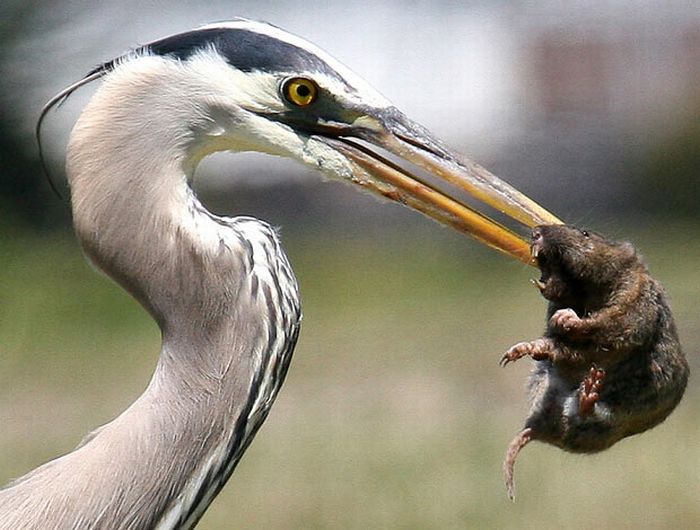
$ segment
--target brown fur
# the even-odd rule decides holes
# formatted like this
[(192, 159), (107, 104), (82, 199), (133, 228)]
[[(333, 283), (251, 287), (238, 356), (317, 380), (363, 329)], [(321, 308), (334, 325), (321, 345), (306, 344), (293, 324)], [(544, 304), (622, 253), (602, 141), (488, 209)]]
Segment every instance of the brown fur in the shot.
[(542, 273), (541, 279), (535, 282), (544, 297), (550, 301), (544, 336), (533, 341), (516, 344), (502, 358), (503, 365), (529, 354), (536, 362), (529, 384), (531, 406), (523, 431), (511, 443), (504, 466), (509, 494), (513, 495), (513, 466), (518, 452), (529, 440), (539, 440), (572, 452), (589, 453), (604, 450), (625, 437), (642, 432), (662, 422), (678, 404), (685, 390), (689, 372), (663, 288), (650, 276), (644, 263), (631, 244), (610, 241), (599, 235), (563, 225), (536, 226), (532, 234), (532, 253)]

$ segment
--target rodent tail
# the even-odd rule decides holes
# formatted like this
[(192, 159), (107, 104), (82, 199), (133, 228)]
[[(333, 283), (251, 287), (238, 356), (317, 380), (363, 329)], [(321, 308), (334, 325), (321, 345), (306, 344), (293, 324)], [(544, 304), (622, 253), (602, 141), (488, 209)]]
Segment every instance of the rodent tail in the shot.
[(508, 496), (511, 501), (515, 501), (514, 466), (516, 459), (519, 453), (528, 443), (537, 438), (532, 428), (528, 427), (520, 432), (510, 443), (507, 449), (503, 467), (506, 487)]

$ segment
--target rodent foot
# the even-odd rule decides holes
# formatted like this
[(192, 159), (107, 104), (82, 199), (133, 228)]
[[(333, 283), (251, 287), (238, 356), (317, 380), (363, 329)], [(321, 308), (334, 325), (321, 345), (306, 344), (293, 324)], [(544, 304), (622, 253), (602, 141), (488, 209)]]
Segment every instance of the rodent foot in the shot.
[(579, 417), (585, 417), (590, 416), (593, 412), (595, 404), (600, 399), (600, 393), (603, 389), (605, 376), (605, 371), (592, 366), (589, 375), (585, 377), (582, 383), (582, 387), (579, 394)]

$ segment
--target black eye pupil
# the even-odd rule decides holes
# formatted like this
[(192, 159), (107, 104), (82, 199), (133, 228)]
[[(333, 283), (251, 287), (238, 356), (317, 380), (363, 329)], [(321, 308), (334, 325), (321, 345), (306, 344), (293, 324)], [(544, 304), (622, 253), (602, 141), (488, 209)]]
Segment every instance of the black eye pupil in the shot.
[(303, 78), (291, 78), (284, 82), (281, 87), (281, 96), (289, 103), (298, 107), (305, 107), (310, 105), (317, 99), (319, 90), (318, 86), (312, 80)]

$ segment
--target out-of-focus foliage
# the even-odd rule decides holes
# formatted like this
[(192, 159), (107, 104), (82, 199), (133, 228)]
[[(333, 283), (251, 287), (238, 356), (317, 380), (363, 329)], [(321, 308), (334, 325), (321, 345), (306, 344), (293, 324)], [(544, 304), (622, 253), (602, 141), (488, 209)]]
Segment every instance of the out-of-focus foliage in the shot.
[[(515, 505), (506, 498), (501, 469), (505, 448), (526, 417), (525, 383), (531, 364), (525, 359), (502, 370), (497, 364), (501, 354), (510, 344), (539, 336), (544, 326), (545, 302), (527, 280), (537, 272), (466, 241), (456, 248), (449, 233), (430, 224), (420, 230), (388, 233), (372, 242), (351, 226), (341, 241), (290, 233), (284, 239), (300, 281), (305, 318), (288, 378), (270, 415), (233, 476), (202, 521), (201, 530), (397, 529), (546, 528), (619, 528), (651, 529), (700, 527), (700, 387), (691, 383), (681, 404), (668, 420), (653, 430), (625, 440), (604, 453), (590, 456), (574, 455), (534, 442), (521, 454), (516, 471), (518, 494)], [(0, 420), (0, 484), (75, 446), (85, 433), (117, 415), (143, 390), (152, 372), (160, 344), (158, 328), (128, 295), (87, 266), (73, 238), (35, 236), (18, 238), (0, 258)], [(697, 274), (700, 246), (687, 246), (698, 231), (692, 224), (670, 227), (667, 232), (618, 227), (619, 234), (634, 240), (654, 273), (668, 290), (693, 374), (698, 374), (700, 284)]]

